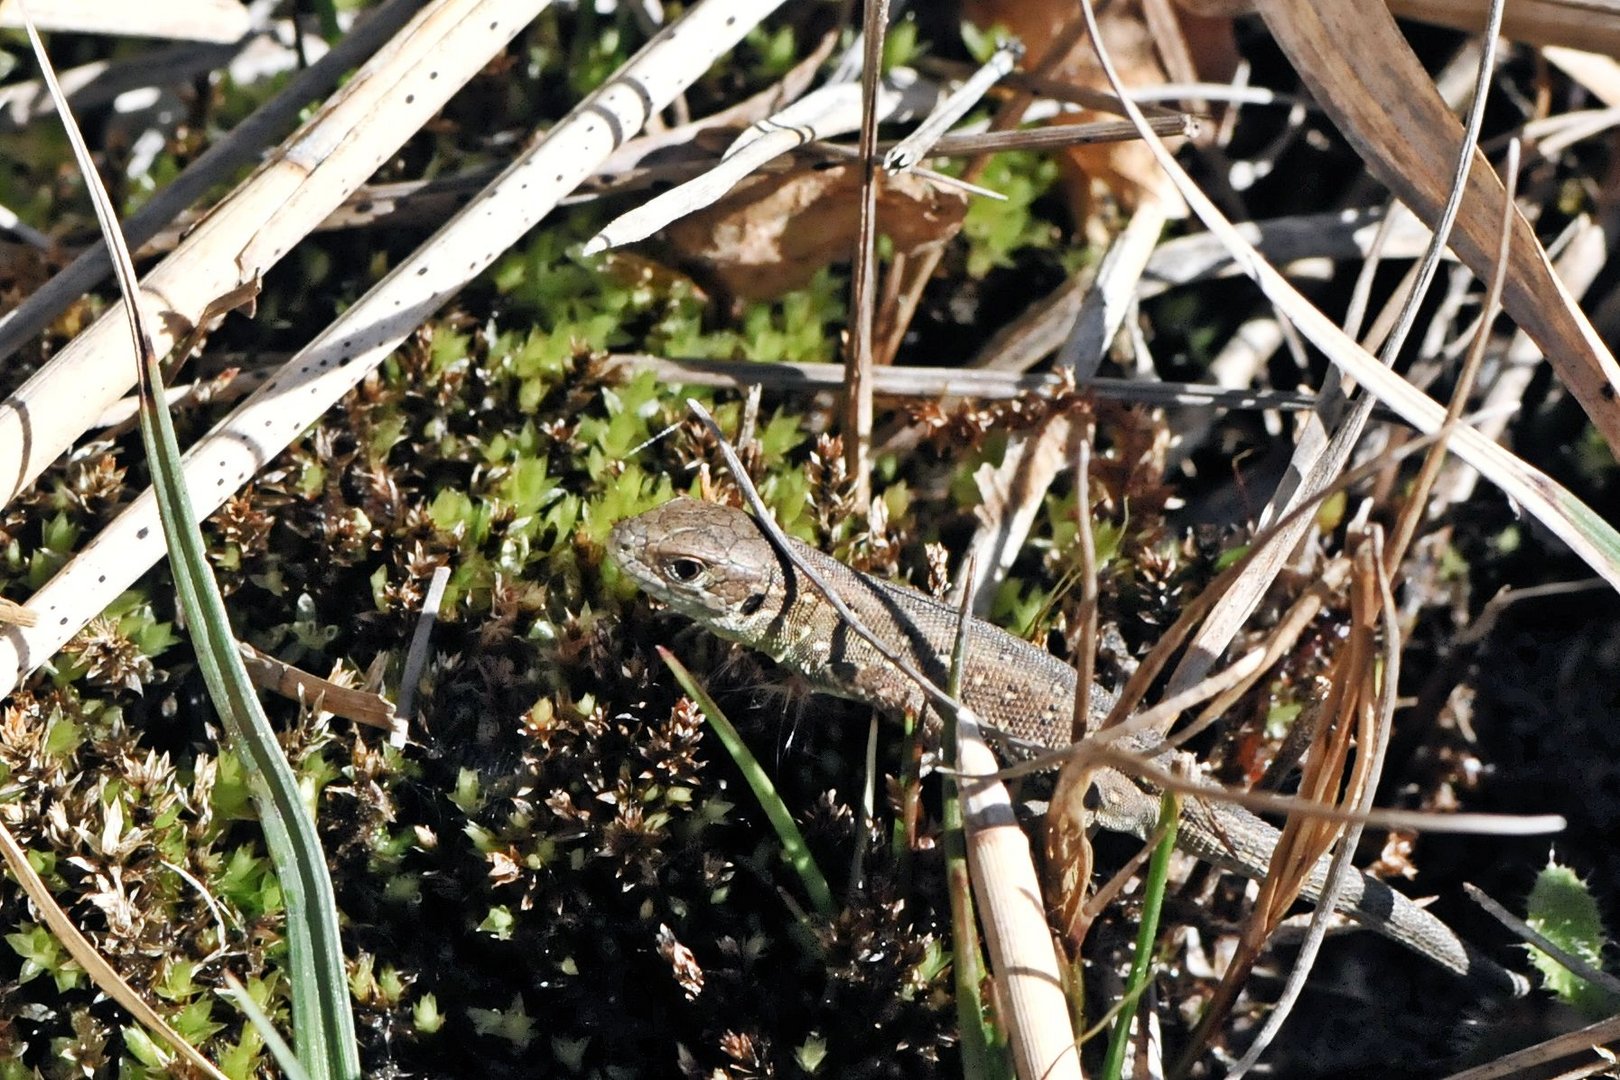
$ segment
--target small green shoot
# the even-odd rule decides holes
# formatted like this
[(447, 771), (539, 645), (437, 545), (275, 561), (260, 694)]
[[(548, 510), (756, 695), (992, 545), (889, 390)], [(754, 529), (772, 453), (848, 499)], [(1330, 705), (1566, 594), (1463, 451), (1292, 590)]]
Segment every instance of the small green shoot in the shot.
[(292, 1049), (279, 1034), (270, 1018), (263, 1008), (234, 976), (227, 972), (225, 976), (228, 988), (223, 992), (243, 1013), (252, 1027), (262, 1039), (288, 1080), (309, 1080), (308, 1074), (304, 1071)]
[(799, 876), (814, 909), (823, 916), (834, 915), (836, 907), (830, 888), (807, 846), (801, 833), (766, 772), (718, 706), (680, 662), (665, 648), (659, 647), (658, 652), (686, 694), (695, 701), (748, 782), (783, 846), (784, 857)]
[[(1527, 923), (1559, 948), (1601, 971), (1603, 949), (1609, 939), (1590, 888), (1568, 867), (1549, 862), (1539, 873), (1527, 903)], [(1548, 954), (1532, 946), (1530, 952), (1532, 962), (1542, 974), (1544, 983), (1560, 1000), (1574, 1007), (1590, 1020), (1614, 1014), (1618, 1005), (1613, 994), (1573, 973)]]
[(1178, 801), (1174, 793), (1166, 792), (1162, 798), (1158, 829), (1162, 836), (1152, 855), (1144, 887), (1142, 913), (1133, 961), (1124, 992), (1124, 1000), (1133, 1003), (1133, 1007), (1121, 1010), (1115, 1021), (1103, 1067), (1099, 1075), (1106, 1080), (1120, 1080), (1135, 1011), (1134, 1004), (1151, 978), (1154, 949), (1167, 884), (1170, 858), (1173, 851), (1179, 817)]

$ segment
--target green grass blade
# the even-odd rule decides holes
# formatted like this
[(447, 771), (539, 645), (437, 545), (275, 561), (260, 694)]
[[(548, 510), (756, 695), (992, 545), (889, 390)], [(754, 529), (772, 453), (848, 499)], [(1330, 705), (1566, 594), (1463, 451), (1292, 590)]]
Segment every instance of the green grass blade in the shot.
[(1168, 880), (1169, 863), (1175, 840), (1179, 815), (1177, 799), (1173, 793), (1167, 792), (1162, 796), (1159, 826), (1163, 834), (1153, 853), (1144, 887), (1143, 908), (1132, 966), (1124, 993), (1124, 1000), (1133, 1003), (1133, 1007), (1122, 1009), (1116, 1019), (1102, 1070), (1098, 1075), (1106, 1080), (1119, 1080), (1129, 1040), (1130, 1029), (1136, 1010), (1134, 1006), (1151, 976), (1155, 942)]
[(232, 747), (246, 765), (266, 842), (285, 898), (295, 1041), (300, 1062), (312, 1080), (358, 1080), (360, 1072), (333, 889), (313, 820), (302, 803), (296, 778), (258, 701), (242, 663), (185, 484), (179, 448), (168, 413), (154, 393), (162, 384), (158, 361), (143, 322), (136, 276), (110, 200), (52, 71), (37, 33), (29, 22), (29, 36), (72, 145), (112, 257), (139, 362), (140, 420), (180, 606), (190, 630), (199, 665)]
[[(203, 676), (232, 748), (247, 766), (266, 843), (285, 896), (294, 1035), (299, 1059), (313, 1080), (350, 1080), (360, 1075), (334, 892), (314, 821), (302, 801), (297, 779), (261, 706), (242, 664), (218, 588), (206, 560), (206, 549), (183, 480), (179, 451), (167, 410), (157, 405), (148, 388), (143, 388), (141, 414), (143, 442), (153, 467), (154, 483), (180, 605), (185, 614)], [(148, 378), (155, 382), (155, 360)]]
[(718, 706), (686, 669), (666, 648), (659, 647), (658, 652), (686, 694), (696, 703), (749, 784), (783, 846), (784, 857), (799, 876), (813, 908), (821, 915), (832, 916), (837, 910), (829, 886), (808, 848), (801, 833), (766, 772)]
[(238, 1007), (262, 1039), (283, 1074), (284, 1080), (309, 1080), (308, 1074), (303, 1069), (294, 1052), (281, 1037), (270, 1018), (235, 977), (227, 973), (225, 977), (227, 985), (224, 995)]

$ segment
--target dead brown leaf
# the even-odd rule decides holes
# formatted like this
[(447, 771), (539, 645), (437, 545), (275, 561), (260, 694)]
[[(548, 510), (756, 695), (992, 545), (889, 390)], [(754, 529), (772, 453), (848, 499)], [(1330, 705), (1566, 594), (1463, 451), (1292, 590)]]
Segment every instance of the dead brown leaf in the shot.
[[(771, 298), (804, 285), (822, 266), (849, 259), (856, 238), (860, 172), (850, 165), (799, 168), (783, 173), (750, 177), (719, 203), (668, 226), (663, 235), (681, 260), (737, 298), (747, 300)], [(878, 232), (889, 238), (897, 254), (913, 255), (943, 245), (956, 235), (967, 210), (966, 196), (940, 187), (921, 177), (903, 173), (880, 184), (877, 206)]]
[[(1593, 3), (1582, 0), (1512, 0), (1503, 11), (1502, 35), (1507, 39), (1536, 45), (1568, 47), (1606, 56), (1620, 56), (1620, 10), (1607, 3)], [(1470, 32), (1480, 32), (1486, 23), (1487, 0), (1387, 0), (1388, 7), (1396, 16)], [(1254, 12), (1255, 0), (1176, 0), (1182, 9), (1210, 16), (1237, 17)]]

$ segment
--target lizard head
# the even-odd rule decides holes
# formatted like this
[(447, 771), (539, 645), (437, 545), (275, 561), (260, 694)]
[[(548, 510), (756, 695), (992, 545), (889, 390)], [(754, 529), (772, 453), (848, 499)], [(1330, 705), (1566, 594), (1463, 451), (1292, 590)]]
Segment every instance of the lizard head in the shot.
[(608, 544), (610, 556), (645, 592), (723, 636), (748, 642), (751, 629), (775, 617), (783, 591), (782, 559), (751, 516), (741, 510), (687, 498), (679, 498), (614, 526)]

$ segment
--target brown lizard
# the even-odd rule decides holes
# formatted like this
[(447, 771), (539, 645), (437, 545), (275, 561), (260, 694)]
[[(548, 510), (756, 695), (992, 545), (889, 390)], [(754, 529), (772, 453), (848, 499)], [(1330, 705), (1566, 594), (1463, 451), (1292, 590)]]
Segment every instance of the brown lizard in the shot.
[[(615, 525), (609, 544), (611, 556), (646, 592), (723, 637), (755, 648), (803, 676), (819, 691), (863, 702), (889, 713), (920, 713), (926, 701), (922, 691), (849, 626), (750, 515), (738, 509), (682, 498)], [(1076, 687), (1075, 671), (1055, 657), (991, 624), (973, 619), (961, 679), (961, 699), (995, 734), (1046, 749), (1069, 746)], [(794, 551), (818, 573), (876, 636), (937, 684), (944, 685), (958, 633), (958, 611), (920, 592), (865, 575), (794, 539)], [(1517, 996), (1527, 992), (1529, 982), (1485, 957), (1433, 915), (1376, 878), (1357, 873), (1341, 889), (1336, 908), (1355, 921), (1493, 991)], [(1248, 811), (1219, 799), (1183, 798), (1176, 845), (1187, 853), (1253, 880), (1265, 878), (1279, 832)], [(1107, 829), (1146, 839), (1155, 828), (1161, 805), (1155, 786), (1117, 769), (1098, 768), (1095, 774), (1095, 821)], [(1315, 903), (1326, 883), (1329, 861), (1325, 858), (1313, 869), (1302, 895)], [(1089, 696), (1093, 723), (1100, 723), (1113, 702), (1097, 689)], [(1158, 742), (1152, 735), (1122, 739), (1122, 748), (1139, 751)], [(1154, 763), (1166, 768), (1178, 752), (1159, 750)]]

